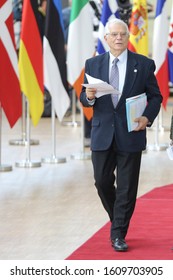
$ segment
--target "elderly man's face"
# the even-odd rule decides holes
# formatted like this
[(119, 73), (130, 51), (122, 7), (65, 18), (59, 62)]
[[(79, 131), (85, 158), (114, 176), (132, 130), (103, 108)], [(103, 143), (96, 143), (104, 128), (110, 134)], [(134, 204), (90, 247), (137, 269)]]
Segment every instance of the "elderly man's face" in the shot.
[(129, 34), (128, 34), (126, 29), (125, 26), (119, 23), (112, 23), (109, 27), (109, 34), (108, 32), (105, 36), (105, 39), (110, 49), (110, 51), (113, 55), (117, 56), (119, 55), (127, 48), (128, 44)]

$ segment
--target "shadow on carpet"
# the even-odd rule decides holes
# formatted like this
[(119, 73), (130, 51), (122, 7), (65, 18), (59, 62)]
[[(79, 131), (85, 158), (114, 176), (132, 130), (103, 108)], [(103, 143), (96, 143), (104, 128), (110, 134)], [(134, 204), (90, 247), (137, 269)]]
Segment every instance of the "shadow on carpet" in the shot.
[(128, 252), (117, 252), (112, 248), (109, 240), (110, 232), (110, 222), (107, 223), (88, 240), (68, 257), (67, 260), (139, 260), (173, 260), (173, 185), (169, 185), (162, 187), (158, 187), (137, 199), (135, 211), (131, 221), (127, 237), (126, 238), (129, 248)]

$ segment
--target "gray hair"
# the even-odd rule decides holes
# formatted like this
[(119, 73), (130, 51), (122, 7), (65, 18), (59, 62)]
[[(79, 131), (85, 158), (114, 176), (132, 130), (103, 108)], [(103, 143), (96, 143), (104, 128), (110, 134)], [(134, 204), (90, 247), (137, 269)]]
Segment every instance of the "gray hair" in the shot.
[(125, 27), (126, 31), (126, 32), (129, 36), (129, 29), (127, 24), (122, 20), (117, 18), (112, 18), (114, 19), (111, 19), (106, 23), (104, 33), (105, 31), (105, 35), (109, 33), (110, 31), (110, 26), (113, 24), (121, 25)]

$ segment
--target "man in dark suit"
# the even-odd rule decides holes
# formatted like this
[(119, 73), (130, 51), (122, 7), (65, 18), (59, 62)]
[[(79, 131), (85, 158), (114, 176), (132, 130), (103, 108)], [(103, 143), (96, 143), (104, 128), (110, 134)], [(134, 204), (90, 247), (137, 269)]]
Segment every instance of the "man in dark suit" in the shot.
[[(118, 88), (119, 93), (117, 103), (113, 105), (113, 94), (107, 94), (98, 98), (95, 96), (96, 92), (95, 88), (83, 88), (79, 99), (84, 106), (88, 107), (93, 106), (93, 114), (91, 136), (91, 140), (92, 160), (94, 172), (95, 185), (103, 205), (109, 216), (111, 223), (110, 237), (113, 248), (117, 251), (126, 251), (128, 246), (125, 240), (132, 215), (135, 207), (138, 185), (142, 151), (146, 149), (146, 127), (151, 125), (158, 114), (161, 106), (162, 98), (154, 73), (155, 69), (155, 65), (153, 60), (141, 55), (131, 52), (127, 49), (129, 36), (128, 26), (121, 19), (115, 19), (107, 23), (105, 31), (105, 42), (109, 45), (110, 51), (87, 60), (85, 66), (85, 72), (91, 76), (100, 79), (109, 83), (110, 81), (112, 63), (116, 57), (118, 60), (117, 64), (118, 70)], [(147, 105), (141, 117), (135, 119), (137, 126), (132, 132), (128, 132), (126, 113), (126, 98), (136, 96), (145, 92), (147, 96)], [(85, 76), (85, 84), (87, 80)]]

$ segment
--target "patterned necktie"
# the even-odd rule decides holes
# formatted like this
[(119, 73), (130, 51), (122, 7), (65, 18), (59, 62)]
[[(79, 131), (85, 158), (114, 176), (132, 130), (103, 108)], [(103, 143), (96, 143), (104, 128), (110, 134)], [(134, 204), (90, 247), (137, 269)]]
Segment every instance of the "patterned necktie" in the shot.
[[(120, 59), (116, 58), (113, 60), (112, 67), (110, 75), (110, 84), (115, 88), (118, 90), (119, 86), (119, 72), (118, 68), (117, 63), (119, 60)], [(113, 94), (111, 95), (114, 108), (115, 108), (118, 102), (118, 96), (117, 94)]]

